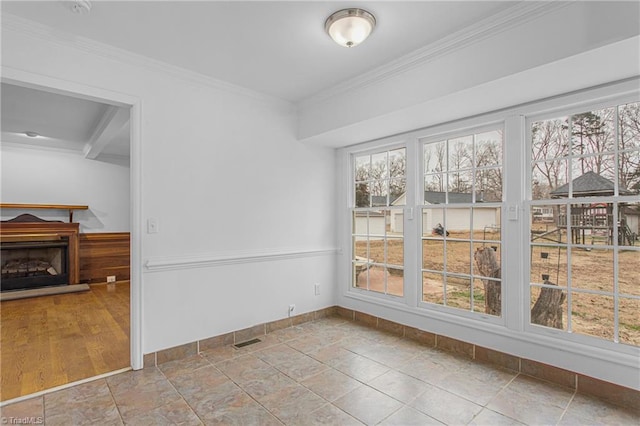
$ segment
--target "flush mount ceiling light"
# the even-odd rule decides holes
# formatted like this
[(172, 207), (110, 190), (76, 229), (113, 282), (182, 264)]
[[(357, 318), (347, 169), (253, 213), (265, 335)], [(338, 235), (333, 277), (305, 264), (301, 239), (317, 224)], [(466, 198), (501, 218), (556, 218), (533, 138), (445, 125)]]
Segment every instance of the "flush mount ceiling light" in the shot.
[(88, 0), (75, 0), (73, 5), (71, 5), (71, 9), (74, 13), (83, 14), (87, 13), (88, 14), (91, 10), (91, 6), (92, 8), (91, 2)]
[(34, 131), (25, 131), (24, 134), (29, 137), (31, 138), (35, 138), (41, 135), (38, 133)]
[(369, 12), (365, 10), (357, 8), (350, 8), (337, 11), (327, 18), (325, 25), (325, 30), (336, 43), (344, 47), (354, 47), (361, 43), (368, 37), (375, 27), (376, 23), (375, 17)]

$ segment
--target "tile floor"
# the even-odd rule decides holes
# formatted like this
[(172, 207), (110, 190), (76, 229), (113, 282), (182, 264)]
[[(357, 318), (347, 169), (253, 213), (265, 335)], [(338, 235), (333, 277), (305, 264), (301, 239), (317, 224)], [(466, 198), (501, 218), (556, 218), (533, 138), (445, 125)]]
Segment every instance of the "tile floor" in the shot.
[(478, 363), (336, 317), (331, 317), (274, 332), (261, 337), (261, 342), (239, 349), (229, 346), (208, 350), (196, 356), (133, 372), (127, 372), (3, 407), (3, 423), (43, 422), (47, 425), (72, 425), (91, 424), (108, 425), (221, 424), (244, 425), (430, 425), (434, 424), (511, 425), (563, 425), (604, 424), (617, 425), (640, 424), (640, 413), (576, 393), (572, 390), (493, 366)]

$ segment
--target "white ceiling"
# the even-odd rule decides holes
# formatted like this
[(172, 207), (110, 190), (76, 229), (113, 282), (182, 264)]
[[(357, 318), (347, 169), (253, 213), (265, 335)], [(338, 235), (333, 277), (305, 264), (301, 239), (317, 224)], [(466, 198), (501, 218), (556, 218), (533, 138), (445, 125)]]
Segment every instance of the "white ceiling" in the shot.
[[(11, 14), (46, 25), (62, 32), (84, 37), (197, 73), (296, 104), (376, 69), (398, 60), (455, 32), (482, 21), (518, 3), (509, 1), (353, 1), (349, 2), (303, 1), (92, 1), (90, 14), (78, 14), (71, 11), (74, 1), (4, 1), (0, 2), (2, 14)], [(7, 142), (77, 151), (95, 159), (129, 156), (129, 127), (117, 121), (106, 128), (104, 122), (115, 116), (114, 107), (85, 100), (2, 84), (2, 139)], [(333, 11), (354, 6), (367, 9), (376, 16), (378, 24), (371, 37), (355, 49), (339, 47), (324, 32), (324, 21)], [(38, 132), (44, 137), (30, 139), (23, 134), (26, 130)]]
[[(338, 1), (94, 1), (89, 14), (77, 14), (70, 11), (73, 1), (2, 1), (2, 11), (41, 23), (62, 31), (85, 37), (196, 72), (217, 79), (296, 103), (347, 80), (351, 79), (437, 41), (454, 32), (485, 19), (517, 3), (505, 1)], [(338, 46), (324, 33), (324, 21), (334, 11), (354, 5), (368, 10), (376, 16), (378, 24), (371, 37), (358, 47), (350, 49)]]
[[(128, 110), (97, 102), (39, 90), (2, 83), (0, 87), (2, 143), (72, 152), (85, 155), (86, 158), (123, 163), (129, 155), (129, 115)], [(25, 132), (36, 132), (40, 136), (28, 137)]]

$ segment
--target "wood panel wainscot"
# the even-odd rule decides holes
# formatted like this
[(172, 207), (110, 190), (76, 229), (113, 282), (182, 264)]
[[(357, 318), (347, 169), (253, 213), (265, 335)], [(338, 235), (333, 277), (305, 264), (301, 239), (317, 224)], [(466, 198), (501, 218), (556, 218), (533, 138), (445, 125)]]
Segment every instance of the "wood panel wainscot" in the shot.
[(101, 283), (106, 282), (108, 276), (116, 276), (117, 281), (130, 280), (130, 232), (119, 232), (117, 233), (84, 233), (79, 235), (80, 280), (83, 283)]

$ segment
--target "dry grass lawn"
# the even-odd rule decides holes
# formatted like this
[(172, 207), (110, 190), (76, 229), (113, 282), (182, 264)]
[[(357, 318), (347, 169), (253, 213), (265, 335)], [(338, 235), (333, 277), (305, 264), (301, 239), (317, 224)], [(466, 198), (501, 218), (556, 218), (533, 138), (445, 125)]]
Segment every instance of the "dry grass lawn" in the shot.
[[(589, 292), (614, 292), (613, 250), (599, 248), (602, 242), (594, 238), (594, 246), (589, 251), (582, 248), (572, 248), (568, 254), (566, 248), (531, 246), (531, 283), (540, 284), (546, 279), (564, 288), (566, 294), (568, 271), (571, 271), (571, 291), (564, 303), (563, 325), (566, 331), (569, 325), (568, 307), (571, 303), (571, 332), (600, 337), (611, 341), (614, 336), (614, 311), (615, 301), (613, 297)], [(448, 272), (475, 276), (479, 274), (472, 255), (480, 247), (489, 246), (494, 248), (499, 262), (501, 257), (501, 244), (493, 242), (500, 239), (499, 233), (474, 232), (474, 239), (488, 241), (454, 241), (458, 239), (469, 239), (469, 232), (450, 232), (445, 255), (443, 239), (428, 235), (428, 239), (423, 241), (423, 269), (443, 271), (445, 259)], [(403, 266), (403, 240), (399, 238), (385, 241), (379, 240), (356, 242), (356, 256), (378, 263), (385, 263), (390, 266), (386, 271), (381, 267), (374, 267), (359, 274), (355, 285), (375, 291), (402, 296), (403, 270), (392, 265)], [(640, 296), (640, 275), (637, 271), (640, 260), (640, 251), (636, 249), (618, 251), (618, 290), (619, 339), (621, 343), (640, 345), (640, 300), (623, 296)], [(423, 276), (423, 300), (430, 302), (478, 312), (485, 312), (485, 299), (482, 279), (465, 277), (447, 276), (444, 284), (445, 277), (439, 273), (425, 272)], [(541, 288), (534, 285), (531, 289), (531, 301), (533, 307)], [(551, 243), (547, 240), (537, 240), (541, 243)], [(561, 236), (566, 243), (566, 235)]]

